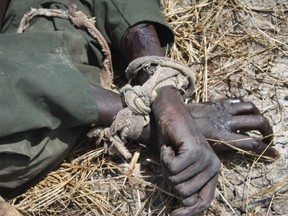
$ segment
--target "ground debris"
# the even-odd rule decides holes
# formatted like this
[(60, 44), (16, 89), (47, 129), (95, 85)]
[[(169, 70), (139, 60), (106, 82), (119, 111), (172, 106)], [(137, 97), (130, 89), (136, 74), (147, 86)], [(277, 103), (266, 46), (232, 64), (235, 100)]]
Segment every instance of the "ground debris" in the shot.
[[(254, 102), (273, 126), (275, 140), (274, 144), (281, 156), (277, 161), (270, 163), (243, 154), (221, 155), (222, 167), (215, 197), (211, 207), (204, 215), (288, 215), (287, 195), (288, 189), (288, 98), (288, 2), (283, 0), (245, 0), (241, 1), (225, 0), (166, 0), (162, 0), (162, 11), (175, 32), (176, 42), (171, 49), (169, 56), (188, 65), (197, 65), (197, 87), (194, 101), (198, 102), (226, 97), (238, 97)], [(124, 163), (123, 159), (119, 158), (104, 157), (103, 149), (94, 149), (68, 163), (64, 163), (59, 169), (49, 174), (44, 180), (24, 194), (11, 201), (17, 208), (30, 215), (99, 215), (166, 215), (182, 203), (172, 194), (166, 184), (162, 181), (159, 163), (155, 154), (150, 154), (144, 146), (140, 151), (139, 163), (141, 164), (140, 175), (136, 176), (127, 176), (120, 165)]]

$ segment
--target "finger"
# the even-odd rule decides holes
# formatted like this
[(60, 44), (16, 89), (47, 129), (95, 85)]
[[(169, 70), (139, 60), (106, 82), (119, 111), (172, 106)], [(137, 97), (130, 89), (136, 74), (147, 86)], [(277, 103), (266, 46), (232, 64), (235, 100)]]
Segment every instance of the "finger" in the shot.
[(189, 180), (179, 184), (174, 187), (174, 188), (179, 195), (183, 198), (187, 198), (196, 193), (214, 177), (216, 176), (214, 175), (218, 175), (220, 168), (220, 162), (218, 158), (215, 158), (218, 160), (213, 163), (206, 169), (193, 178)]
[(218, 178), (218, 175), (217, 175), (211, 179), (201, 190), (198, 194), (198, 199), (195, 205), (195, 195), (191, 196), (194, 203), (193, 202), (191, 206), (190, 203), (190, 197), (184, 200), (183, 199), (183, 204), (191, 207), (186, 207), (178, 209), (172, 212), (172, 216), (196, 215), (200, 213), (209, 208), (214, 197), (215, 191), (216, 186)]
[(196, 193), (190, 196), (191, 197), (185, 198), (183, 201), (182, 199), (182, 203), (185, 205), (183, 206), (192, 206), (196, 205), (196, 202), (197, 204), (199, 198), (198, 193)]
[(193, 159), (191, 158), (194, 158), (191, 151), (190, 152), (188, 148), (186, 151), (183, 148), (183, 153), (179, 155), (176, 156), (174, 151), (171, 146), (162, 146), (161, 151), (160, 158), (162, 163), (161, 163), (163, 170), (167, 170), (169, 173), (169, 175), (175, 175), (181, 172), (193, 164)]
[(234, 104), (243, 102), (244, 101), (240, 98), (223, 98), (221, 99), (220, 99), (212, 101), (206, 101), (201, 103), (206, 104), (211, 104), (220, 103), (224, 104), (222, 103), (227, 104)]
[(223, 98), (225, 99), (220, 99), (219, 101), (226, 104), (236, 104), (244, 102), (243, 101), (243, 99), (241, 98)]
[(170, 169), (165, 166), (162, 166), (163, 170), (163, 176), (167, 178), (165, 180), (171, 185), (176, 185), (180, 183), (184, 182), (196, 176), (208, 166), (208, 164), (211, 164), (211, 162), (209, 162), (211, 159), (211, 157), (206, 157), (200, 162), (202, 163), (195, 163), (190, 166), (181, 172), (180, 172), (175, 175), (171, 175), (171, 171), (168, 170)]
[(257, 130), (262, 134), (264, 138), (263, 141), (267, 144), (268, 144), (272, 143), (273, 139), (273, 130), (267, 118), (266, 118), (261, 115), (247, 116), (248, 115), (244, 116), (234, 116), (229, 122), (227, 126), (233, 131), (235, 132), (238, 130), (242, 130), (246, 131), (253, 130)]
[(240, 103), (234, 103), (231, 105), (230, 112), (233, 115), (243, 115), (252, 114), (259, 115), (260, 113), (260, 112), (256, 106), (251, 102), (244, 102)]
[(224, 143), (222, 140), (222, 144), (216, 144), (212, 145), (213, 149), (217, 151), (225, 151), (235, 149), (239, 149), (247, 151), (250, 151), (260, 155), (262, 152), (264, 156), (270, 156), (268, 157), (278, 158), (279, 154), (277, 150), (271, 147), (268, 147), (264, 142), (259, 139), (252, 137), (250, 137), (246, 135), (234, 133), (229, 133), (226, 138)]

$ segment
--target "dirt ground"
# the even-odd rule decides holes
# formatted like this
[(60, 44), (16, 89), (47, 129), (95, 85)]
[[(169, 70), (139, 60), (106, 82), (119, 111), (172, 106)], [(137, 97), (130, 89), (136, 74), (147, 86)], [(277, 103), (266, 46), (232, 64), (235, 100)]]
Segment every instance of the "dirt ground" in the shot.
[[(259, 162), (255, 163), (255, 158), (252, 162), (246, 158), (238, 155), (235, 160), (235, 155), (226, 158), (222, 156), (223, 164), (215, 205), (222, 206), (219, 215), (288, 215), (288, 204), (287, 200), (288, 194), (288, 150), (287, 146), (288, 136), (288, 103), (287, 99), (288, 91), (287, 85), (288, 71), (288, 65), (287, 46), (285, 45), (283, 49), (278, 46), (279, 50), (270, 52), (266, 52), (244, 59), (249, 63), (241, 62), (238, 69), (226, 76), (227, 79), (211, 88), (211, 98), (218, 98), (222, 96), (235, 97), (243, 97), (245, 100), (254, 102), (264, 115), (273, 124), (275, 148), (280, 152), (281, 156), (278, 160), (272, 163)], [(253, 7), (259, 9), (257, 12), (250, 12), (251, 17), (244, 13), (239, 15), (241, 24), (244, 30), (243, 20), (247, 22), (245, 28), (250, 29), (252, 34), (254, 27), (262, 33), (271, 31), (275, 31), (276, 16), (268, 13), (265, 14), (258, 12), (262, 9), (277, 9), (283, 2), (277, 1), (262, 1), (257, 4), (257, 1), (249, 2), (246, 1), (246, 7)], [(279, 25), (277, 38), (268, 33), (265, 37), (269, 35), (283, 43), (287, 43), (287, 22), (283, 22), (283, 26)], [(246, 47), (246, 53), (250, 54), (260, 49), (258, 44), (252, 42), (250, 47)], [(284, 19), (287, 19), (287, 13)], [(265, 45), (259, 45), (263, 48)], [(251, 25), (254, 25), (251, 30)]]
[[(162, 0), (163, 12), (175, 33), (176, 43), (172, 48), (169, 55), (173, 58), (189, 65), (198, 64), (197, 77), (197, 89), (194, 100), (199, 102), (229, 97), (240, 97), (247, 101), (252, 101), (269, 120), (273, 126), (275, 147), (280, 153), (280, 158), (272, 162), (268, 162), (258, 157), (247, 156), (241, 153), (235, 153), (219, 155), (222, 162), (222, 167), (214, 199), (211, 208), (203, 215), (217, 215), (222, 216), (241, 215), (288, 215), (288, 150), (287, 145), (288, 137), (288, 0), (243, 0), (239, 1), (231, 0)], [(83, 153), (83, 149), (75, 151), (71, 159), (64, 163), (37, 185), (10, 202), (27, 215), (169, 215), (170, 210), (182, 206), (180, 202), (171, 192), (167, 186), (162, 180), (161, 173), (156, 154), (151, 153), (151, 149), (131, 146), (132, 152), (139, 151), (140, 157), (132, 173), (126, 173), (130, 162), (118, 157), (114, 158), (104, 156), (102, 147)], [(260, 136), (255, 132), (251, 132), (250, 136)]]
[[(220, 193), (216, 194), (217, 205), (221, 205), (221, 211), (220, 215), (288, 215), (288, 150), (287, 146), (288, 136), (288, 102), (287, 98), (288, 58), (285, 54), (279, 56), (271, 65), (269, 72), (273, 77), (273, 74), (280, 74), (284, 81), (281, 85), (275, 85), (273, 82), (263, 79), (259, 73), (248, 81), (246, 76), (247, 82), (243, 82), (240, 87), (235, 85), (230, 87), (230, 91), (225, 93), (232, 95), (231, 91), (235, 91), (237, 96), (243, 96), (245, 100), (253, 101), (259, 107), (263, 113), (270, 121), (273, 124), (275, 148), (280, 152), (281, 156), (277, 161), (269, 163), (265, 162), (259, 162), (255, 163), (255, 159), (252, 161), (240, 155), (226, 156), (222, 157), (223, 167), (221, 174), (220, 183), (218, 189)], [(241, 75), (231, 76), (231, 80), (236, 79), (241, 79)], [(222, 196), (228, 201), (226, 202)]]
[[(275, 46), (276, 49), (256, 55), (251, 53), (268, 46), (263, 39), (263, 44), (251, 42), (250, 47), (246, 47), (246, 53), (252, 55), (248, 58), (243, 63), (222, 82), (212, 87), (210, 95), (217, 91), (217, 98), (222, 96), (233, 97), (241, 97), (248, 101), (252, 101), (270, 121), (273, 126), (275, 148), (280, 152), (281, 156), (277, 161), (270, 163), (260, 162), (254, 159), (252, 161), (240, 155), (236, 156), (223, 157), (223, 167), (216, 196), (216, 205), (222, 206), (219, 215), (288, 215), (288, 150), (287, 146), (288, 142), (288, 58), (287, 45), (288, 41), (287, 20), (287, 1), (246, 1), (242, 1), (242, 6), (255, 8), (248, 13), (239, 13), (239, 22), (242, 27), (245, 25), (246, 30), (250, 29), (252, 33), (255, 29), (267, 39), (272, 40), (278, 40), (279, 44)], [(284, 22), (278, 24), (277, 21), (281, 17), (267, 11), (280, 9), (286, 8), (286, 12), (282, 18)]]

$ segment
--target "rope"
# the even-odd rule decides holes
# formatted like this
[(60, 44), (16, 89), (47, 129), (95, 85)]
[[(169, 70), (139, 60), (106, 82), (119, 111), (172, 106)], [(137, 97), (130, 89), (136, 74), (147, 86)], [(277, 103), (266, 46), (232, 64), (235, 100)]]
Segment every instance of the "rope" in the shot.
[(115, 151), (118, 152), (127, 159), (132, 156), (125, 146), (125, 143), (129, 140), (137, 140), (141, 134), (143, 128), (149, 124), (150, 120), (149, 114), (151, 110), (150, 106), (154, 101), (157, 96), (157, 89), (166, 86), (173, 86), (183, 92), (184, 97), (188, 97), (192, 95), (194, 90), (194, 82), (195, 80), (194, 73), (190, 68), (168, 58), (153, 56), (146, 57), (142, 57), (135, 60), (130, 63), (126, 70), (126, 74), (130, 81), (135, 77), (140, 70), (144, 70), (147, 71), (153, 75), (141, 86), (132, 86), (129, 84), (125, 85), (120, 91), (124, 98), (127, 107), (120, 111), (117, 115), (110, 128), (101, 129), (97, 128), (92, 130), (88, 134), (89, 137), (98, 137), (104, 141), (105, 145), (105, 150), (112, 155)]
[(105, 39), (95, 26), (95, 21), (96, 23), (95, 17), (89, 19), (84, 13), (80, 11), (76, 11), (77, 7), (73, 3), (67, 10), (57, 9), (49, 9), (41, 8), (37, 9), (33, 8), (24, 15), (20, 23), (17, 33), (23, 33), (29, 26), (30, 21), (37, 16), (56, 17), (69, 20), (75, 26), (79, 28), (83, 28), (87, 30), (90, 35), (98, 41), (100, 46), (101, 46), (104, 57), (103, 63), (103, 67), (100, 74), (101, 80), (101, 85), (107, 89), (111, 89), (112, 84), (113, 80), (113, 70), (111, 54), (110, 48)]
[[(153, 75), (141, 86), (132, 86), (129, 84), (125, 85), (120, 91), (124, 98), (127, 107), (119, 111), (110, 128), (105, 128), (97, 127), (88, 132), (87, 137), (98, 137), (96, 144), (104, 140), (104, 150), (110, 154), (117, 152), (127, 159), (132, 157), (131, 153), (125, 148), (125, 143), (129, 140), (137, 140), (141, 134), (144, 127), (148, 125), (150, 121), (149, 113), (151, 112), (151, 105), (154, 101), (157, 95), (156, 90), (165, 86), (173, 86), (180, 90), (185, 97), (190, 97), (194, 91), (194, 84), (195, 78), (192, 69), (168, 58), (156, 56), (149, 56), (136, 59), (130, 63), (126, 70), (126, 75), (128, 80), (132, 81), (139, 71), (145, 71)], [(90, 34), (94, 38), (98, 41), (102, 49), (104, 55), (103, 66), (101, 73), (101, 83), (104, 88), (111, 89), (113, 78), (113, 72), (111, 54), (109, 47), (105, 39), (95, 26), (95, 17), (89, 19), (82, 11), (76, 11), (76, 5), (72, 4), (68, 10), (57, 9), (33, 8), (23, 16), (17, 32), (22, 33), (27, 29), (31, 20), (37, 16), (56, 17), (69, 20), (75, 26), (79, 28), (85, 28)]]

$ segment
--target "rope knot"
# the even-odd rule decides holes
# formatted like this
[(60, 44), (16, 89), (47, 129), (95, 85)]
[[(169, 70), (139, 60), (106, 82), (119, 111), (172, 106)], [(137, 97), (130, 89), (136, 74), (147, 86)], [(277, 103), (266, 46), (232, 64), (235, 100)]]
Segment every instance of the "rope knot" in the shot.
[[(130, 82), (133, 80), (139, 71), (144, 70), (148, 72), (152, 76), (141, 86), (137, 85), (132, 87), (130, 84), (125, 85), (120, 91), (123, 96), (127, 107), (120, 111), (118, 113), (114, 121), (109, 129), (110, 133), (106, 140), (105, 146), (108, 146), (107, 151), (110, 153), (115, 152), (115, 149), (127, 159), (132, 156), (123, 144), (129, 140), (137, 140), (140, 136), (144, 128), (149, 124), (150, 120), (149, 115), (151, 111), (150, 105), (151, 106), (157, 96), (157, 89), (166, 86), (173, 86), (182, 91), (185, 97), (192, 96), (194, 89), (194, 73), (192, 69), (168, 58), (156, 56), (148, 56), (146, 57), (142, 57), (135, 60), (130, 63), (126, 70), (126, 75)], [(91, 133), (98, 137), (101, 134)]]
[(146, 91), (145, 93), (141, 87), (142, 86), (136, 86), (132, 87), (130, 84), (126, 84), (120, 91), (120, 92), (124, 97), (125, 102), (128, 107), (136, 114), (141, 115), (147, 115), (149, 114), (151, 110), (150, 105), (150, 99)]

